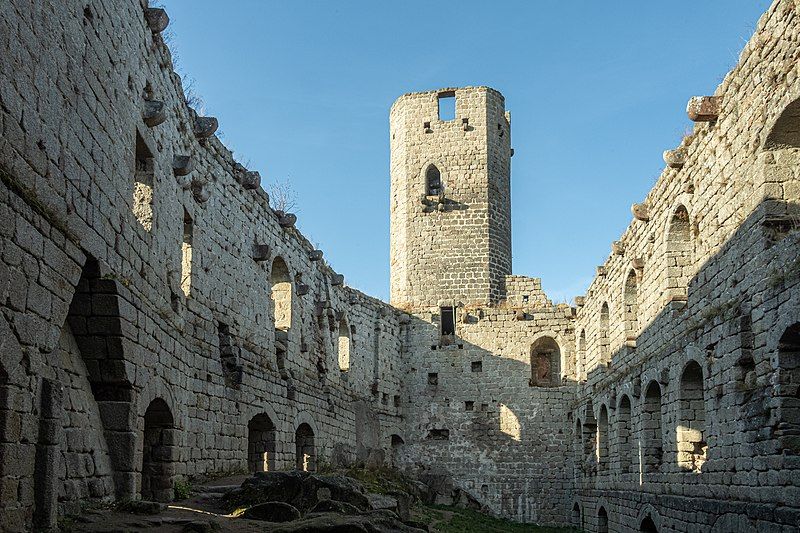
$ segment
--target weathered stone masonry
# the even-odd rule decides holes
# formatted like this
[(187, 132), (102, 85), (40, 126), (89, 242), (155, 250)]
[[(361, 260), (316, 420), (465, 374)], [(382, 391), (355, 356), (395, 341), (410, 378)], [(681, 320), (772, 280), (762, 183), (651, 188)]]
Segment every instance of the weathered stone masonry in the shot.
[(312, 467), (320, 461), (377, 460), (389, 453), (392, 433), (401, 439), (399, 388), (401, 329), (397, 310), (348, 288), (293, 225), (294, 215), (274, 212), (256, 174), (239, 165), (213, 135), (216, 120), (197, 116), (187, 105), (160, 33), (166, 22), (163, 12), (135, 2), (40, 2), (35, 9), (19, 1), (0, 4), (0, 121), (2, 264), (0, 268), (2, 364), (0, 368), (0, 528), (18, 530), (52, 524), (59, 510), (76, 510), (79, 500), (133, 497), (169, 499), (175, 480), (194, 475), (268, 468)]
[[(168, 22), (167, 14), (140, 1), (38, 2), (33, 6), (15, 1), (0, 3), (0, 414), (0, 530), (51, 526), (60, 513), (78, 511), (81, 501), (120, 498), (171, 499), (175, 482), (194, 475), (314, 467), (329, 463), (393, 463), (438, 484), (443, 498), (459, 487), (497, 513), (522, 521), (579, 526), (592, 531), (796, 531), (800, 517), (800, 253), (800, 107), (798, 2), (778, 0), (761, 19), (737, 66), (714, 93), (688, 104), (696, 129), (664, 157), (667, 167), (648, 196), (632, 208), (634, 219), (575, 306), (551, 304), (537, 279), (511, 275), (510, 202), (510, 117), (500, 92), (481, 86), (402, 95), (390, 112), (391, 174), (391, 306), (350, 289), (295, 228), (296, 216), (273, 210), (257, 173), (241, 166), (213, 134), (218, 122), (189, 108), (161, 35)], [(455, 116), (441, 114), (440, 103), (455, 98)]]

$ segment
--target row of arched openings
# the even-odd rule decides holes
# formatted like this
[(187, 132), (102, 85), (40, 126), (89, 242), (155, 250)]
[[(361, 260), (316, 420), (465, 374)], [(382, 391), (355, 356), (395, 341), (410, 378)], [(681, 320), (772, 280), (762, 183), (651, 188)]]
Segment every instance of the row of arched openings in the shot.
[[(666, 246), (666, 273), (663, 291), (671, 301), (686, 301), (688, 286), (691, 275), (694, 248), (691, 236), (691, 227), (689, 213), (685, 206), (679, 204), (673, 211), (667, 231)], [(633, 347), (640, 332), (639, 307), (639, 298), (640, 272), (631, 267), (625, 277), (622, 295), (622, 318), (624, 322), (625, 343)], [(611, 359), (610, 341), (611, 311), (609, 301), (604, 301), (601, 305), (597, 337), (597, 343), (601, 363), (610, 365)], [(578, 375), (585, 374), (586, 356), (586, 330), (581, 329), (578, 339)]]
[[(596, 517), (596, 529), (597, 533), (609, 533), (609, 515), (604, 505), (598, 506)], [(575, 502), (572, 509), (571, 525), (578, 530), (584, 530), (586, 526), (583, 510), (578, 502)], [(658, 533), (658, 530), (650, 514), (646, 514), (642, 519), (639, 525), (639, 531), (647, 533)]]
[[(272, 264), (270, 278), (274, 325), (275, 331), (288, 332), (292, 325), (292, 306), (293, 286), (290, 271), (285, 261), (280, 257), (276, 257)], [(348, 371), (350, 367), (351, 345), (350, 329), (343, 317), (339, 322), (336, 332), (337, 336), (335, 343), (340, 371)]]
[[(647, 384), (640, 405), (637, 433), (634, 427), (633, 414), (633, 402), (628, 394), (621, 395), (616, 406), (616, 415), (612, 423), (607, 405), (601, 405), (596, 420), (591, 405), (587, 406), (585, 420), (576, 420), (576, 434), (578, 454), (582, 457), (583, 472), (591, 475), (597, 472), (609, 472), (612, 468), (621, 474), (659, 472), (664, 462), (664, 436), (666, 413), (661, 383), (653, 379)], [(695, 361), (690, 361), (684, 368), (680, 379), (678, 395), (678, 419), (676, 427), (675, 452), (678, 466), (684, 471), (701, 472), (707, 453), (707, 430), (703, 372), (701, 366)], [(615, 461), (612, 465), (612, 448), (615, 453)]]

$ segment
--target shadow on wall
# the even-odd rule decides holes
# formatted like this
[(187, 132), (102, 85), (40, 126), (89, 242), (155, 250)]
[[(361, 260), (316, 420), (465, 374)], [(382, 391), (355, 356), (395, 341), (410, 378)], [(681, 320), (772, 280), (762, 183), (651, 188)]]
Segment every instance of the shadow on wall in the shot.
[[(615, 499), (631, 500), (632, 506), (652, 505), (665, 521), (672, 513), (709, 512), (703, 505), (713, 485), (719, 487), (719, 473), (736, 474), (732, 459), (771, 456), (780, 461), (800, 453), (800, 253), (800, 204), (769, 199), (762, 201), (715, 255), (707, 260), (690, 282), (687, 301), (672, 301), (639, 333), (635, 347), (623, 346), (612, 355), (609, 362), (589, 371), (592, 395), (583, 399), (574, 411), (573, 453), (575, 465), (585, 465), (575, 471), (576, 491), (582, 495), (573, 508), (573, 524), (587, 516), (599, 497), (608, 498), (612, 506), (603, 508), (606, 523), (629, 526), (620, 515), (614, 516)], [(664, 497), (680, 474), (691, 477), (681, 484), (684, 498), (673, 501)], [(750, 512), (730, 496), (732, 509), (718, 508), (718, 514)], [(637, 526), (643, 531), (659, 531), (649, 516)], [(747, 271), (737, 267), (742, 257), (755, 255)], [(754, 341), (756, 333), (779, 342), (768, 341), (756, 349)], [(773, 503), (797, 507), (797, 502), (780, 500), (792, 497), (784, 494)], [(752, 314), (754, 301), (762, 301), (758, 315)], [(745, 445), (723, 447), (732, 439)], [(744, 283), (745, 278), (757, 278), (756, 283)], [(663, 332), (672, 332), (665, 344)], [(761, 321), (754, 331), (754, 316)]]
[[(563, 482), (571, 468), (568, 463), (571, 454), (563, 452), (570, 441), (567, 417), (575, 392), (575, 381), (562, 375), (562, 354), (572, 350), (550, 337), (533, 337), (526, 347), (528, 361), (504, 357), (448, 331), (439, 343), (435, 340), (430, 349), (410, 370), (406, 377), (405, 389), (413, 399), (413, 408), (406, 411), (408, 418), (408, 433), (401, 464), (437, 489), (440, 503), (453, 503), (462, 490), (493, 511), (520, 521), (547, 524), (564, 524), (571, 508), (571, 501)], [(424, 346), (421, 339), (441, 339), (438, 324), (411, 316), (408, 328), (417, 344)], [(461, 318), (473, 325), (475, 316)], [(512, 315), (515, 311), (491, 310)], [(540, 328), (531, 327), (531, 332), (539, 332)], [(512, 320), (511, 324), (527, 324)]]

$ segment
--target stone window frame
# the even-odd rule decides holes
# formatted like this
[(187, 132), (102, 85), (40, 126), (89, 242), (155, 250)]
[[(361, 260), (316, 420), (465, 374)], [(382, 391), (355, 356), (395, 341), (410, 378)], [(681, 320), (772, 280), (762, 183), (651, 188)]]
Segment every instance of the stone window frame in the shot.
[[(438, 200), (443, 198), (447, 189), (448, 173), (444, 164), (439, 160), (431, 159), (433, 160), (427, 160), (422, 166), (419, 174), (418, 181), (421, 191), (421, 195), (425, 198)], [(439, 172), (440, 180), (440, 191), (438, 195), (429, 195), (427, 176), (428, 169), (434, 165)]]

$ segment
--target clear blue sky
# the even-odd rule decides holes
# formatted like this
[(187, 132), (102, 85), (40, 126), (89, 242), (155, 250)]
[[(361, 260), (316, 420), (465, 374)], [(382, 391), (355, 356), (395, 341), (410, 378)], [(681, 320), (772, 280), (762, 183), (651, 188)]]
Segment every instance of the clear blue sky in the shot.
[(593, 275), (631, 219), (630, 204), (642, 200), (663, 168), (662, 151), (676, 146), (691, 124), (684, 113), (687, 100), (694, 95), (711, 94), (732, 66), (770, 0), (577, 1), (349, 1), (165, 0), (179, 71), (191, 77), (209, 115), (218, 116), (225, 143), (266, 181), (290, 179), (299, 199), (298, 226), (352, 286), (386, 301), (389, 289), (389, 174), (388, 109), (402, 93), (449, 86), (488, 85), (501, 91), (512, 114), (512, 198), (514, 274), (542, 277), (544, 288), (554, 301), (570, 300), (585, 290)]

